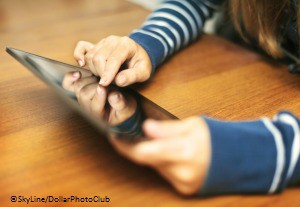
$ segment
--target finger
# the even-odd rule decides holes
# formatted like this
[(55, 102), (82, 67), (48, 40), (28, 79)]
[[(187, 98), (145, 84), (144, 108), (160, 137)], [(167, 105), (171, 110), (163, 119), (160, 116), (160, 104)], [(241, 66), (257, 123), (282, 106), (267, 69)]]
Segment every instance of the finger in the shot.
[(128, 96), (126, 99), (123, 94), (119, 92), (115, 91), (112, 91), (108, 96), (108, 101), (111, 108), (110, 116), (109, 117), (109, 121), (111, 125), (116, 125), (121, 123), (128, 119), (134, 114), (137, 109), (137, 104), (135, 100), (131, 97)]
[(118, 73), (115, 79), (115, 82), (118, 86), (123, 87), (130, 85), (137, 82), (141, 82), (145, 81), (150, 78), (151, 72), (147, 72), (141, 69), (137, 68), (130, 68), (121, 71)]
[(80, 105), (81, 106), (88, 111), (92, 111), (90, 109), (90, 105), (93, 98), (96, 92), (96, 90), (98, 83), (91, 83), (93, 84), (88, 84), (81, 88), (81, 89), (78, 95), (78, 101)]
[(69, 91), (74, 92), (74, 85), (75, 81), (79, 80), (81, 77), (81, 73), (78, 71), (74, 72), (69, 72), (65, 74), (62, 84), (63, 88)]
[(96, 93), (92, 99), (91, 104), (91, 109), (90, 107), (91, 112), (98, 116), (103, 117), (105, 111), (105, 107), (107, 92), (105, 88), (101, 86), (97, 83)]
[(137, 82), (139, 74), (138, 76), (136, 69), (126, 69), (124, 70), (119, 72), (116, 77), (115, 80), (116, 85), (121, 86), (119, 87), (124, 87), (132, 84), (136, 82)]
[(129, 45), (122, 41), (110, 55), (107, 60), (105, 67), (105, 69), (102, 74), (100, 82), (101, 85), (106, 86), (107, 86), (112, 82), (120, 68), (123, 63), (127, 60), (132, 58), (134, 54), (134, 51), (132, 47), (128, 46)]
[(134, 143), (129, 143), (116, 138), (112, 139), (109, 139), (119, 153), (133, 161), (139, 164), (149, 165), (154, 166), (159, 166), (159, 165), (167, 163), (168, 161), (163, 155), (164, 153), (165, 143), (151, 140), (152, 141), (142, 141)]
[(96, 70), (98, 75), (102, 78), (102, 75), (105, 69), (106, 63), (108, 58), (111, 53), (112, 48), (107, 46), (108, 45), (104, 45), (100, 47), (99, 47), (92, 58), (92, 59), (90, 62), (89, 60), (90, 64), (94, 64), (93, 65), (94, 70)]
[(85, 57), (84, 57), (87, 52), (91, 50), (94, 46), (92, 43), (85, 41), (79, 41), (76, 46), (74, 52), (74, 57), (77, 61), (78, 63), (81, 67), (85, 65), (86, 64), (85, 61)]
[(202, 176), (200, 171), (197, 179), (195, 175), (196, 173), (192, 170), (190, 169), (185, 166), (173, 165), (168, 165), (167, 167), (162, 165), (155, 168), (166, 180), (170, 182), (173, 187), (179, 192), (184, 195), (188, 195), (189, 196), (194, 194), (198, 191), (200, 187), (203, 182), (203, 177), (206, 175)]
[(108, 100), (111, 107), (116, 111), (121, 111), (127, 108), (127, 103), (126, 99), (124, 99), (123, 95), (119, 92), (114, 91), (112, 92), (108, 95)]
[(186, 127), (186, 122), (178, 120), (174, 120), (160, 121), (153, 120), (149, 119), (150, 120), (146, 120), (143, 124), (143, 129), (145, 133), (146, 136), (152, 139), (171, 138), (175, 136), (177, 137), (185, 131)]
[(97, 82), (97, 78), (95, 76), (92, 76), (84, 78), (77, 80), (79, 81), (74, 82), (74, 91), (77, 98), (79, 98), (80, 92), (81, 89), (85, 86), (90, 84), (95, 83)]
[(87, 67), (95, 76), (99, 76), (98, 72), (95, 68), (93, 62), (94, 57), (96, 52), (97, 52), (97, 48), (94, 47), (94, 48), (87, 52), (84, 57), (85, 63)]
[(110, 37), (107, 38), (103, 39), (98, 43), (98, 44), (94, 46), (94, 48), (89, 51), (85, 56), (85, 60), (89, 69), (96, 75), (101, 77), (104, 70), (107, 59), (116, 46), (116, 40), (115, 40)]

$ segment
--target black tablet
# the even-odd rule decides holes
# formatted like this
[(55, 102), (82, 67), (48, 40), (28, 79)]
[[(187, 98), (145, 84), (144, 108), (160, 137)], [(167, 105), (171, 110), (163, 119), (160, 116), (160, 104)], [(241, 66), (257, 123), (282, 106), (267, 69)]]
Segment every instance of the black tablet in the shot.
[[(107, 100), (103, 109), (106, 113), (96, 114), (84, 109), (78, 102), (74, 93), (66, 88), (63, 83), (66, 76), (66, 74), (78, 71), (81, 73), (81, 78), (89, 77), (93, 76), (90, 71), (82, 68), (43, 57), (13, 48), (7, 47), (6, 51), (28, 69), (43, 81), (58, 94), (59, 97), (66, 103), (69, 108), (71, 108), (79, 113), (98, 129), (101, 133), (107, 135), (112, 133), (123, 139), (133, 140), (136, 139), (143, 138), (142, 125), (143, 120), (150, 118), (158, 119), (162, 120), (167, 119), (177, 119), (176, 117), (167, 111), (155, 104), (132, 89), (127, 87), (125, 88), (121, 88), (114, 85), (111, 85), (106, 89), (108, 94), (115, 91), (122, 94), (125, 99), (125, 103), (128, 104), (124, 109), (124, 111), (120, 111), (117, 113), (122, 113), (121, 119), (115, 118), (110, 114), (113, 110)], [(96, 77), (94, 78), (99, 80), (101, 78)]]

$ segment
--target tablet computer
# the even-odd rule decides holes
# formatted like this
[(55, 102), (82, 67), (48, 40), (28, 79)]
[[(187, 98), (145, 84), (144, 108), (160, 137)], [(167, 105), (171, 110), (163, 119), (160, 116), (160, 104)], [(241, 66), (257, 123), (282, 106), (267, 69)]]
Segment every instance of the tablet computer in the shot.
[[(66, 88), (63, 84), (67, 74), (77, 71), (81, 73), (81, 78), (90, 77), (94, 77), (92, 73), (88, 70), (80, 67), (71, 65), (61, 62), (9, 47), (7, 46), (6, 51), (29, 70), (49, 86), (65, 103), (67, 107), (71, 108), (80, 114), (94, 126), (104, 135), (114, 134), (118, 137), (123, 139), (132, 140), (143, 138), (142, 123), (145, 119), (150, 118), (162, 120), (169, 119), (176, 119), (178, 118), (141, 95), (129, 87), (121, 88), (114, 85), (111, 85), (106, 88), (108, 94), (115, 91), (122, 94), (125, 100), (130, 100), (125, 102), (129, 106), (124, 107), (124, 111), (120, 111), (117, 113), (123, 113), (122, 119), (115, 118), (111, 116), (110, 112), (112, 112), (113, 108), (107, 100), (103, 109), (104, 113), (100, 115), (87, 110), (78, 103), (76, 95), (72, 91)], [(98, 82), (101, 79), (95, 76), (95, 78)]]

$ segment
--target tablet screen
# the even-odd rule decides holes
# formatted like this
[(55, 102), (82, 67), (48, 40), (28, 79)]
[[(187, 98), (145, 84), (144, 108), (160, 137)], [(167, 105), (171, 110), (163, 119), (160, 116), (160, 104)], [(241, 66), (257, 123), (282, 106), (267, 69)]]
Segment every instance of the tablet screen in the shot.
[[(142, 127), (142, 123), (146, 118), (163, 119), (176, 119), (176, 117), (144, 97), (139, 94), (131, 88), (121, 88), (114, 85), (111, 85), (104, 89), (106, 91), (106, 95), (103, 99), (99, 100), (98, 110), (97, 111), (89, 110), (85, 106), (86, 102), (79, 103), (77, 98), (74, 92), (74, 84), (67, 81), (71, 74), (75, 72), (79, 72), (81, 76), (80, 80), (83, 84), (88, 82), (91, 91), (95, 92), (100, 78), (95, 76), (88, 70), (82, 68), (57, 61), (12, 48), (6, 48), (6, 51), (53, 89), (65, 102), (67, 106), (78, 112), (90, 122), (102, 133), (107, 135), (112, 133), (123, 139), (138, 139), (143, 137)], [(109, 97), (113, 94), (117, 94), (123, 98), (119, 105), (109, 101)], [(97, 104), (98, 102), (93, 102)]]

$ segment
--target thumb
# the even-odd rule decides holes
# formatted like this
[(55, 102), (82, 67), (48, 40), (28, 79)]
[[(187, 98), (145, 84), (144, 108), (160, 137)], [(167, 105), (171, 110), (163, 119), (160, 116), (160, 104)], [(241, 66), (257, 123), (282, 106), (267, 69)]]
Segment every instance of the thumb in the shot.
[(123, 140), (117, 138), (110, 139), (110, 141), (119, 153), (120, 153), (124, 156), (137, 163), (140, 164), (155, 166), (159, 164), (165, 163), (167, 161), (165, 157), (161, 155), (165, 152), (166, 145), (165, 143), (152, 140), (145, 141), (141, 141), (134, 143), (130, 143)]
[(116, 85), (123, 87), (133, 84), (133, 83), (146, 81), (150, 77), (151, 73), (151, 71), (147, 72), (148, 71), (143, 69), (137, 68), (130, 68), (121, 71), (116, 75), (115, 80)]
[(126, 100), (120, 92), (115, 91), (111, 92), (108, 96), (108, 101), (111, 107), (117, 112), (121, 111), (127, 108), (127, 104)]
[(156, 121), (158, 120), (148, 119), (143, 124), (143, 129), (146, 136), (151, 139), (162, 139), (171, 138), (176, 136), (176, 137), (184, 131), (185, 127), (185, 126), (182, 121), (178, 120)]
[(80, 71), (78, 71), (72, 72), (74, 71), (66, 73), (63, 79), (62, 84), (63, 88), (69, 91), (74, 92), (74, 82), (80, 79), (82, 75)]
[(121, 87), (127, 86), (132, 84), (136, 82), (137, 82), (137, 73), (135, 69), (126, 69), (124, 70), (119, 72), (116, 76), (115, 81), (116, 85), (120, 86)]

